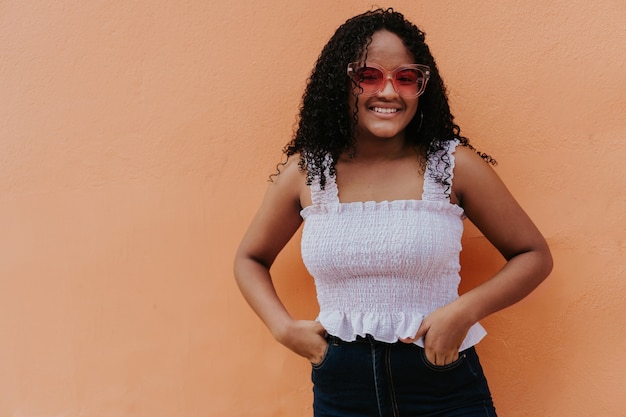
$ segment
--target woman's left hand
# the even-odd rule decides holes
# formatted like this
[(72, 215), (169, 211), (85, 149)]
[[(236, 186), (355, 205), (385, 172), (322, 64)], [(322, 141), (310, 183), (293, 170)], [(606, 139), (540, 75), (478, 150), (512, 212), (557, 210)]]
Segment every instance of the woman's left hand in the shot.
[(413, 338), (400, 339), (405, 343), (412, 343), (422, 337), (424, 337), (424, 347), (427, 360), (433, 364), (439, 366), (447, 365), (457, 360), (459, 356), (459, 349), (469, 330), (473, 323), (467, 321), (467, 319), (453, 304), (449, 304), (434, 311), (423, 320), (416, 334)]

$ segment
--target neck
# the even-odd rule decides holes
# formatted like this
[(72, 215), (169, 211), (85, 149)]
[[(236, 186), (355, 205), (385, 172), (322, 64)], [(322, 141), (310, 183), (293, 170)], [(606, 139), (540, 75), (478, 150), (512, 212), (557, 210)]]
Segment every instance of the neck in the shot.
[(405, 142), (403, 135), (392, 138), (366, 138), (358, 137), (354, 149), (355, 150), (347, 155), (351, 160), (363, 162), (372, 162), (389, 160), (393, 160), (405, 156), (408, 150), (413, 152), (413, 148)]

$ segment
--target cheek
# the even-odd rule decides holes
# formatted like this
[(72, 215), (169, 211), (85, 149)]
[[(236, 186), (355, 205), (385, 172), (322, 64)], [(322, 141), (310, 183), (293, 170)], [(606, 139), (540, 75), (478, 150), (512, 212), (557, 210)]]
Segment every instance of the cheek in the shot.
[(419, 103), (417, 98), (409, 102), (405, 102), (406, 106), (407, 115), (409, 115), (411, 119), (413, 119), (417, 113), (418, 105)]

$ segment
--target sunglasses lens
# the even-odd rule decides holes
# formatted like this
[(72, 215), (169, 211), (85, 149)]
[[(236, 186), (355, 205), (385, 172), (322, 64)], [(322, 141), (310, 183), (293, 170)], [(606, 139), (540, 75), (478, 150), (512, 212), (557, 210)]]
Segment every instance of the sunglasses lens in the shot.
[(408, 69), (403, 69), (397, 72), (394, 78), (395, 84), (397, 90), (400, 95), (415, 96), (420, 92), (424, 83), (424, 75), (420, 70), (411, 68), (406, 68)]
[(380, 88), (383, 83), (384, 79), (384, 74), (379, 69), (370, 67), (362, 67), (353, 72), (353, 79), (363, 90), (363, 94), (371, 94), (377, 92)]

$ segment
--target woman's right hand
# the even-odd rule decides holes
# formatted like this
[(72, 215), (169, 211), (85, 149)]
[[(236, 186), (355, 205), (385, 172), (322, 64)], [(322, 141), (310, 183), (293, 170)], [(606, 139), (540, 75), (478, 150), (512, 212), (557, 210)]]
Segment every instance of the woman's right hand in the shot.
[(234, 270), (237, 283), (245, 299), (271, 332), (275, 339), (299, 355), (315, 363), (323, 358), (327, 345), (325, 328), (318, 322), (314, 321), (294, 320), (279, 298), (270, 275), (270, 269), (275, 259), (300, 226), (303, 220), (300, 214), (303, 205), (310, 204), (310, 188), (306, 183), (306, 172), (300, 169), (298, 157), (294, 155), (280, 169), (280, 175), (274, 176), (269, 184), (264, 200), (240, 244), (235, 257)]
[(302, 320), (293, 320), (289, 325), (284, 328), (280, 335), (276, 335), (276, 339), (285, 346), (297, 354), (307, 359), (313, 364), (321, 362), (326, 351), (328, 343), (326, 338), (327, 333), (323, 326), (318, 321)]

